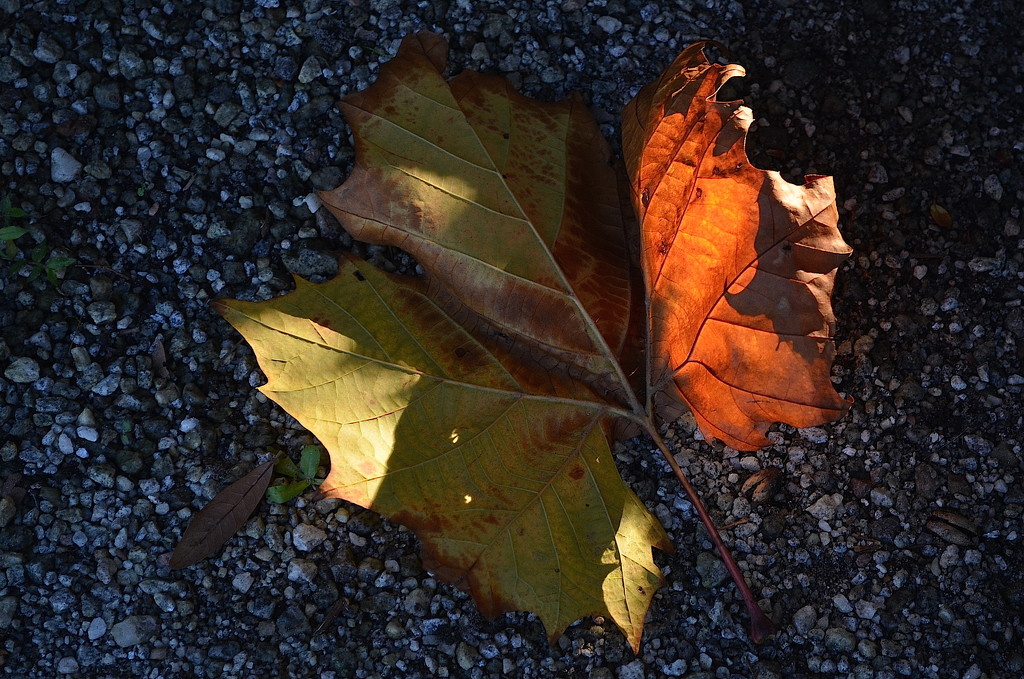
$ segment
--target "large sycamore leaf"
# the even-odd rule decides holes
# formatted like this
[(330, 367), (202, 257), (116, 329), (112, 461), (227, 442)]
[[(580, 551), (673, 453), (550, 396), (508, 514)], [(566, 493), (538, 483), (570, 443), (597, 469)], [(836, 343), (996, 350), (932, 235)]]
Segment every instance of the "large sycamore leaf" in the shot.
[(260, 390), (288, 411), (329, 449), (333, 466), (320, 490), (376, 511), (413, 529), (422, 541), (425, 565), (443, 579), (469, 589), (485, 616), (523, 608), (537, 613), (554, 639), (574, 620), (587, 615), (608, 615), (621, 627), (634, 648), (638, 648), (644, 616), (662, 577), (652, 558), (652, 547), (671, 549), (663, 530), (617, 473), (608, 448), (606, 405), (583, 383), (540, 370), (485, 338), (474, 338), (429, 298), (419, 280), (399, 280), (353, 258), (343, 262), (338, 277), (320, 286), (296, 278), (296, 291), (266, 303), (230, 301), (218, 305), (222, 314), (250, 343), (269, 381)]
[(713, 97), (725, 80), (744, 73), (740, 66), (711, 65), (704, 56), (702, 43), (687, 48), (658, 80), (645, 87), (623, 112), (624, 153), (631, 184), (634, 207), (641, 222), (641, 257), (647, 293), (650, 334), (651, 391), (669, 390), (688, 404), (706, 438), (717, 438), (736, 449), (753, 450), (769, 444), (764, 432), (776, 421), (803, 428), (835, 420), (850, 404), (836, 393), (829, 376), (834, 353), (834, 320), (830, 300), (837, 267), (852, 251), (839, 235), (832, 178), (809, 175), (803, 187), (787, 183), (778, 173), (754, 168), (745, 156), (744, 141), (752, 118), (749, 110), (735, 102), (718, 102)]
[(651, 550), (671, 548), (663, 529), (619, 478), (608, 449), (613, 429), (625, 421), (649, 434), (690, 497), (750, 610), (755, 641), (771, 629), (703, 505), (659, 435), (651, 412), (663, 393), (691, 406), (704, 433), (744, 450), (765, 444), (764, 432), (775, 420), (803, 426), (835, 418), (846, 406), (828, 383), (833, 318), (828, 302), (835, 268), (848, 251), (838, 234), (830, 182), (820, 177), (799, 188), (750, 166), (741, 149), (747, 123), (742, 108), (710, 99), (728, 73), (704, 62), (698, 46), (689, 50), (626, 110), (625, 157), (641, 229), (640, 264), (631, 263), (609, 150), (578, 96), (556, 103), (531, 102), (500, 79), (466, 72), (449, 82), (442, 75), (448, 46), (438, 35), (409, 36), (373, 86), (341, 103), (356, 141), (357, 166), (345, 184), (320, 196), (345, 227), (360, 240), (400, 247), (414, 255), (428, 275), (413, 280), (389, 276), (354, 258), (346, 258), (336, 279), (319, 286), (297, 279), (295, 292), (265, 303), (222, 301), (217, 308), (247, 339), (269, 381), (261, 390), (313, 432), (328, 449), (332, 464), (323, 492), (370, 508), (414, 530), (422, 542), (425, 564), (440, 577), (468, 589), (488, 617), (511, 609), (536, 611), (553, 638), (582, 615), (609, 615), (637, 650), (646, 611), (662, 579)]

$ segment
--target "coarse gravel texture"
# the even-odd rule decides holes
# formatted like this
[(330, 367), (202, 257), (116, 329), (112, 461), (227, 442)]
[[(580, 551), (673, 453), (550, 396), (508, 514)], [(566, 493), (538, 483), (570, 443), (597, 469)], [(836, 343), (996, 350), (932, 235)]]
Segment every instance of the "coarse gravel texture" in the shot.
[[(19, 250), (78, 259), (53, 285), (44, 274), (31, 282), (16, 263), (0, 262), (0, 669), (12, 677), (568, 677), (592, 679), (846, 677), (1014, 678), (1024, 675), (1022, 507), (1024, 324), (1021, 233), (1024, 57), (1018, 46), (1021, 9), (1013, 0), (827, 3), (821, 0), (456, 2), (284, 0), (169, 2), (110, 0), (0, 1), (0, 192), (27, 213)], [(220, 297), (269, 298), (291, 289), (290, 272), (320, 280), (335, 271), (334, 252), (353, 245), (309, 195), (340, 183), (352, 166), (352, 143), (335, 101), (367, 86), (404, 34), (423, 28), (441, 31), (451, 40), (451, 67), (506, 75), (528, 95), (550, 100), (579, 89), (611, 138), (621, 106), (693, 39), (719, 40), (749, 75), (725, 88), (755, 109), (751, 157), (795, 180), (810, 172), (835, 175), (843, 234), (856, 251), (839, 274), (834, 303), (839, 323), (835, 384), (855, 402), (839, 423), (806, 431), (778, 428), (771, 448), (744, 455), (699, 441), (685, 417), (667, 435), (705, 501), (780, 632), (760, 647), (748, 641), (744, 609), (681, 490), (643, 439), (616, 448), (622, 474), (668, 529), (678, 551), (658, 557), (666, 575), (636, 657), (608, 621), (581, 620), (551, 647), (536, 617), (515, 613), (484, 621), (468, 597), (423, 571), (411, 533), (337, 500), (264, 507), (218, 555), (182, 572), (168, 570), (168, 556), (194, 512), (274, 448), (296, 455), (311, 437), (254, 389), (263, 379), (248, 348), (208, 304)], [(742, 494), (742, 481), (764, 468), (779, 471), (763, 493)], [(359, 248), (384, 267), (405, 269), (409, 260), (390, 250)], [(345, 604), (321, 635), (311, 633), (339, 600)], [(933, 202), (948, 211), (951, 221), (929, 214)]]

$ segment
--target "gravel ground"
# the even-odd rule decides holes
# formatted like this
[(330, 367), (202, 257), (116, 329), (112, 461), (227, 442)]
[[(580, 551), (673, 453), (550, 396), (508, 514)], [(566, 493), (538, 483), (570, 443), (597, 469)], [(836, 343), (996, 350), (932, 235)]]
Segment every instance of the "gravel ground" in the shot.
[[(1024, 329), (1021, 232), (1024, 62), (1018, 49), (1021, 8), (1012, 0), (884, 2), (551, 0), (545, 3), (276, 0), (149, 3), (145, 0), (0, 1), (0, 191), (26, 213), (19, 250), (78, 259), (56, 282), (27, 279), (16, 263), (0, 262), (0, 668), (15, 677), (587, 677), (594, 679), (780, 677), (1020, 677), (1024, 672), (1022, 506)], [(625, 477), (667, 527), (679, 551), (659, 557), (668, 581), (656, 599), (638, 657), (606, 621), (582, 620), (551, 648), (537, 619), (524, 613), (483, 620), (467, 597), (423, 571), (411, 533), (338, 501), (265, 507), (219, 555), (185, 571), (169, 571), (167, 559), (192, 513), (274, 447), (296, 455), (310, 437), (252, 388), (263, 381), (250, 351), (207, 304), (225, 296), (271, 297), (290, 289), (289, 271), (319, 280), (336, 270), (332, 252), (352, 242), (307, 199), (312, 190), (338, 185), (352, 166), (352, 143), (334, 102), (343, 94), (366, 86), (406, 32), (437, 29), (451, 39), (453, 68), (505, 74), (528, 95), (549, 99), (582, 90), (611, 137), (622, 105), (692, 40), (711, 37), (727, 45), (749, 76), (728, 88), (753, 106), (758, 125), (750, 144), (754, 160), (795, 179), (812, 172), (835, 174), (844, 236), (857, 251), (840, 273), (835, 305), (840, 322), (836, 382), (856, 402), (845, 420), (818, 430), (777, 429), (774, 446), (744, 455), (696, 440), (685, 418), (668, 435), (707, 503), (780, 631), (760, 648), (747, 641), (743, 608), (680, 489), (641, 439), (617, 450)], [(763, 468), (778, 471), (767, 493), (742, 494), (742, 481)], [(392, 251), (371, 252), (384, 267), (408, 265)], [(345, 605), (321, 635), (311, 634), (338, 601)], [(932, 219), (931, 205), (945, 207), (952, 219)]]

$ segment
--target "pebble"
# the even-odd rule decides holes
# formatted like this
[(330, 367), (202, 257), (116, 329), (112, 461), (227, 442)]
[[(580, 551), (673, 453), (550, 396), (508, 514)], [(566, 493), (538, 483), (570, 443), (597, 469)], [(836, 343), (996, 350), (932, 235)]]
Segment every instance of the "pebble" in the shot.
[(309, 56), (304, 62), (298, 74), (298, 79), (300, 83), (307, 84), (311, 82), (322, 74), (323, 70), (319, 60), (316, 56)]
[(831, 521), (836, 516), (837, 510), (843, 505), (843, 496), (838, 493), (828, 495), (824, 495), (805, 510), (819, 520)]
[(59, 660), (57, 664), (57, 671), (61, 674), (77, 674), (79, 671), (79, 663), (74, 657), (64, 657)]
[(721, 584), (729, 578), (728, 570), (720, 557), (714, 552), (705, 551), (697, 555), (695, 566), (696, 571), (700, 577), (702, 585), (707, 588), (712, 588)]
[(316, 579), (317, 571), (317, 566), (315, 562), (310, 560), (305, 559), (295, 558), (288, 563), (287, 574), (287, 579), (294, 582), (299, 581), (308, 583), (312, 583)]
[(601, 27), (606, 33), (611, 34), (617, 33), (621, 29), (623, 24), (619, 19), (607, 15), (599, 17), (596, 21), (597, 25)]
[(248, 592), (255, 580), (255, 576), (251, 573), (247, 571), (242, 571), (235, 576), (232, 581), (232, 585), (235, 589), (244, 594)]
[(71, 182), (77, 179), (82, 169), (82, 164), (66, 150), (60, 147), (56, 147), (51, 150), (50, 162), (51, 161), (51, 180), (58, 183), (66, 183)]
[(135, 50), (129, 47), (123, 47), (118, 56), (118, 65), (122, 76), (128, 79), (135, 79), (140, 77), (146, 72), (146, 62)]
[(480, 655), (477, 648), (465, 642), (460, 642), (456, 648), (456, 659), (458, 664), (464, 671), (468, 671), (477, 665), (480, 660)]
[(279, 634), (285, 638), (306, 634), (312, 629), (306, 616), (297, 604), (289, 604), (275, 622)]
[(45, 33), (40, 33), (37, 39), (37, 45), (31, 54), (37, 59), (48, 64), (56, 64), (64, 55), (64, 51), (57, 41)]
[(33, 359), (26, 357), (18, 357), (13, 359), (4, 372), (4, 376), (13, 382), (22, 384), (34, 382), (39, 379), (40, 373), (39, 364)]
[(846, 629), (833, 627), (826, 630), (824, 638), (824, 644), (826, 648), (832, 651), (845, 654), (850, 653), (856, 648), (857, 642), (857, 637)]
[(17, 507), (12, 499), (8, 496), (0, 497), (0, 530), (6, 527), (16, 515), (17, 511)]
[(817, 613), (813, 606), (807, 605), (796, 611), (793, 617), (793, 625), (799, 634), (806, 634), (815, 627), (818, 619)]
[(617, 679), (646, 679), (647, 676), (645, 672), (643, 663), (641, 660), (637, 659), (618, 668), (617, 673)]
[[(108, 110), (116, 110), (120, 108), (122, 104), (122, 97), (120, 87), (116, 82), (110, 81), (104, 81), (95, 85), (92, 91), (93, 97), (99, 107)], [(109, 178), (109, 170), (106, 172), (102, 172), (98, 178)], [(97, 163), (91, 167), (100, 167), (105, 164)], [(107, 177), (103, 177), (102, 174), (107, 174)]]
[(301, 524), (294, 529), (292, 533), (293, 546), (300, 551), (311, 551), (324, 542), (327, 536), (326, 532), (319, 527), (307, 524)]
[(133, 615), (115, 624), (110, 630), (112, 636), (116, 644), (123, 648), (148, 642), (157, 631), (157, 622), (154, 617), (145, 615)]
[(89, 640), (93, 641), (103, 636), (107, 630), (107, 625), (102, 617), (94, 617), (90, 623), (87, 632)]
[(0, 630), (10, 628), (18, 607), (18, 597), (12, 596), (0, 597)]

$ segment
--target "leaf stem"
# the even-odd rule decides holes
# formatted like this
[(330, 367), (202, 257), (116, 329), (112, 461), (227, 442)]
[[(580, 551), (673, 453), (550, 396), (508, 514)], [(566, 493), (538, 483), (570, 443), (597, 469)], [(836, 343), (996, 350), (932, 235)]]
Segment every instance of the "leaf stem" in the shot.
[(775, 631), (775, 625), (761, 609), (747, 584), (743, 575), (696, 491), (655, 429), (652, 423), (648, 421), (646, 425), (647, 432), (652, 438), (679, 481), (692, 504), (696, 509), (699, 516), (738, 590), (746, 606), (751, 619), (750, 632), (752, 640), (756, 643), (760, 643)]

